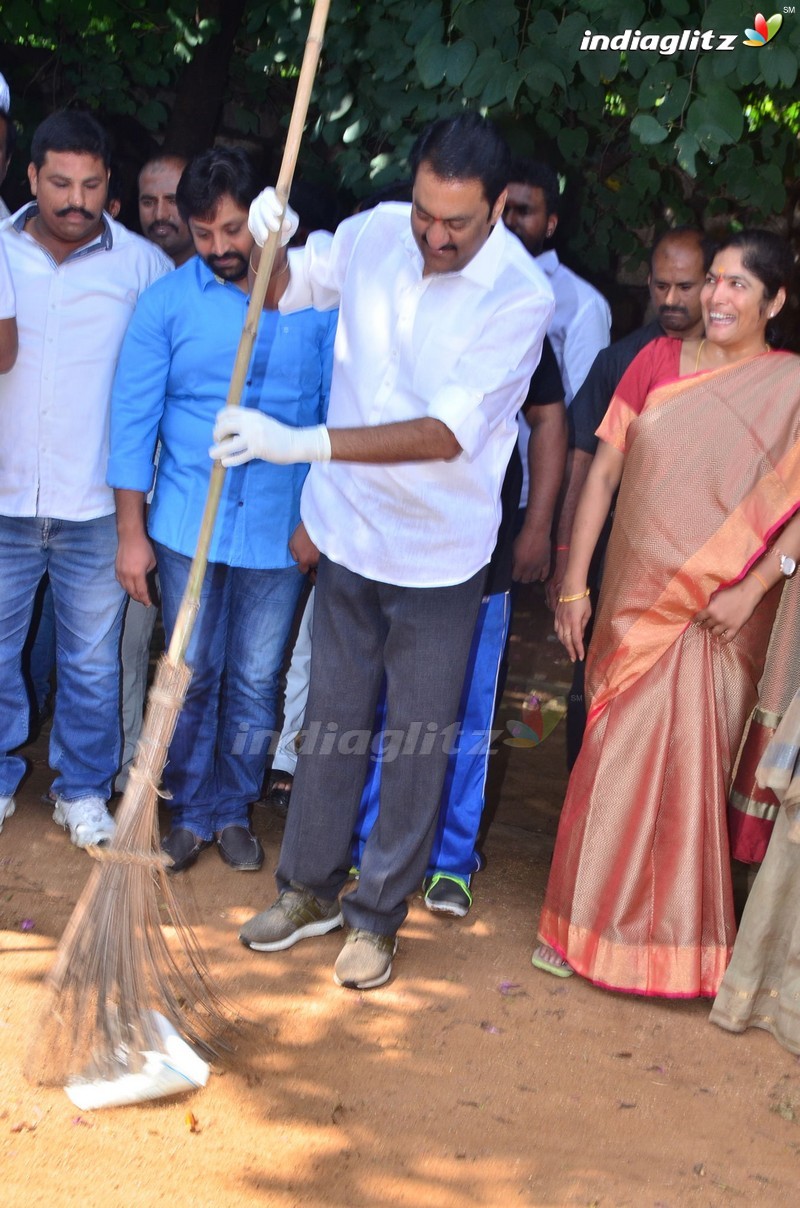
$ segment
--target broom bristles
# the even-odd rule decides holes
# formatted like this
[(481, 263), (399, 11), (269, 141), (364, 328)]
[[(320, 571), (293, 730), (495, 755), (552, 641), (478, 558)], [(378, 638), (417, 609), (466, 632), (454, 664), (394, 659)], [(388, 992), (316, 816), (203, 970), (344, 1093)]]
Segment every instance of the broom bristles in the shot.
[[(224, 1048), (233, 1024), (242, 1018), (239, 1011), (214, 984), (206, 959), (177, 902), (159, 846), (157, 802), (161, 775), (191, 674), (185, 664), (174, 665), (166, 654), (160, 660), (130, 778), (116, 816), (116, 833), (109, 847), (92, 852), (99, 858), (63, 935), (54, 967), (48, 979), (50, 994), (28, 1059), (27, 1076), (40, 1083), (61, 1085), (72, 1076), (109, 1078), (141, 1068), (144, 1050), (164, 1051), (163, 1039), (151, 1016), (155, 1009), (192, 1043), (216, 1055)], [(164, 914), (177, 933), (172, 947), (163, 933)]]

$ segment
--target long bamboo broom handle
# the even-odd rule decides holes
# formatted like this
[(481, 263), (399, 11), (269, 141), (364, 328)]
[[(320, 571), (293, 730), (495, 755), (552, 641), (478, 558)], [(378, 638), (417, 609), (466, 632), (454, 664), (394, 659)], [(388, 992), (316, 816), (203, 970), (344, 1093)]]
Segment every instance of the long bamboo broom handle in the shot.
[[(330, 4), (330, 0), (315, 0), (276, 190), (285, 210), (297, 161), (312, 90), (323, 42)], [(200, 592), (208, 561), (208, 556), (226, 472), (221, 462), (215, 462), (210, 477), (209, 487), (195, 553), (167, 655), (172, 664), (180, 663), (185, 656), (199, 606)], [(262, 253), (239, 343), (226, 402), (230, 406), (239, 406), (243, 390), (280, 236), (279, 232), (270, 232)]]

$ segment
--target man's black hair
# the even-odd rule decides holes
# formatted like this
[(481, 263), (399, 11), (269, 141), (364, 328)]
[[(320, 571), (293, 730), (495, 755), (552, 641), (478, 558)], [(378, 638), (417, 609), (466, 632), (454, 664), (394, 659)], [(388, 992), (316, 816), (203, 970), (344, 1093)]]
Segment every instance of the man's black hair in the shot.
[(176, 192), (176, 202), (178, 210), (185, 223), (190, 219), (212, 219), (223, 196), (230, 196), (241, 209), (247, 210), (261, 188), (252, 158), (242, 148), (214, 147), (194, 157), (182, 173)]
[(547, 216), (559, 214), (560, 193), (558, 178), (556, 172), (544, 162), (530, 158), (518, 156), (513, 159), (510, 169), (508, 183), (521, 184), (542, 190), (544, 197)]
[(31, 147), (31, 159), (37, 170), (42, 168), (47, 151), (95, 155), (109, 170), (111, 162), (111, 143), (106, 131), (93, 115), (85, 111), (73, 110), (60, 110), (46, 118), (37, 128), (33, 136)]
[(493, 122), (469, 110), (451, 118), (440, 119), (426, 127), (417, 139), (408, 157), (413, 180), (422, 162), (427, 164), (435, 175), (444, 180), (480, 180), (485, 195), (491, 209), (508, 183), (511, 154), (505, 139)]
[(6, 131), (6, 144), (5, 153), (6, 163), (10, 160), (16, 148), (17, 140), (17, 134), (16, 127), (7, 110), (0, 108), (0, 120), (5, 121)]
[(702, 255), (704, 273), (708, 272), (719, 245), (716, 241), (699, 229), (688, 225), (683, 225), (664, 231), (656, 240), (652, 246), (649, 259), (649, 266), (651, 273), (655, 254), (664, 242), (674, 239), (696, 240)]

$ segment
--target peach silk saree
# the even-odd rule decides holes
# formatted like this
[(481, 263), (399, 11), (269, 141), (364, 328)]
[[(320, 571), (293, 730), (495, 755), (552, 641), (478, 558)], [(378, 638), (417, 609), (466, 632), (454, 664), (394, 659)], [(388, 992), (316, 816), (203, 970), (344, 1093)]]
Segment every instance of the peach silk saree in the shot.
[(725, 807), (733, 763), (756, 699), (781, 590), (769, 591), (733, 642), (722, 643), (691, 622), (717, 589), (739, 581), (800, 504), (800, 359), (781, 353), (764, 354), (728, 368), (665, 382), (652, 372), (649, 392), (638, 402), (631, 387), (642, 380), (642, 357), (663, 369), (666, 340), (657, 340), (641, 352), (623, 378), (598, 435), (625, 451), (625, 463), (587, 666), (588, 720), (583, 746), (569, 782), (539, 929), (542, 940), (561, 953), (577, 972), (600, 986), (646, 995), (685, 997), (715, 995), (728, 962), (735, 934)]

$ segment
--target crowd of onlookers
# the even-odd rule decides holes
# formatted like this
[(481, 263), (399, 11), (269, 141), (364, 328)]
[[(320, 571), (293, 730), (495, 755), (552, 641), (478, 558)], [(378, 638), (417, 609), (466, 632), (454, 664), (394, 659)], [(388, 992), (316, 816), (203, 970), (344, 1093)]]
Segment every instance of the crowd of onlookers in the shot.
[[(764, 773), (797, 684), (795, 572), (800, 553), (799, 360), (781, 350), (775, 327), (791, 290), (792, 256), (777, 234), (748, 230), (714, 245), (700, 229), (672, 228), (657, 234), (649, 259), (650, 322), (611, 345), (611, 310), (599, 291), (562, 263), (552, 245), (560, 211), (560, 180), (551, 165), (512, 156), (493, 123), (466, 111), (425, 128), (411, 152), (409, 181), (329, 231), (264, 188), (244, 150), (217, 146), (191, 159), (159, 154), (138, 175), (140, 236), (119, 223), (109, 197), (111, 142), (92, 115), (64, 110), (44, 120), (31, 139), (30, 201), (0, 225), (0, 823), (12, 815), (25, 761), (16, 753), (54, 694), (50, 740), (53, 816), (80, 848), (113, 841), (112, 796), (124, 788), (141, 728), (157, 605), (169, 641), (189, 579), (213, 457), (228, 468), (187, 658), (193, 674), (163, 775), (171, 822), (161, 844), (178, 874), (214, 845), (233, 870), (259, 870), (265, 857), (250, 814), (264, 787), (287, 815), (275, 902), (242, 928), (241, 942), (266, 953), (349, 924), (333, 976), (339, 984), (368, 990), (388, 980), (408, 896), (421, 885), (428, 910), (463, 918), (472, 906), (492, 725), (502, 686), (515, 582), (542, 581), (575, 672), (567, 722), (571, 775), (532, 964), (562, 978), (576, 972), (609, 989), (681, 997), (722, 993), (713, 1018), (736, 1029), (757, 1022), (766, 983), (749, 946), (723, 983), (735, 936), (729, 856), (762, 859), (777, 806)], [(277, 248), (240, 407), (223, 406), (262, 247), (271, 238)], [(7, 92), (0, 95), (0, 147), (6, 167), (16, 139)], [(791, 843), (780, 833), (780, 868), (757, 899), (776, 909), (771, 883), (791, 865)]]

